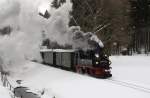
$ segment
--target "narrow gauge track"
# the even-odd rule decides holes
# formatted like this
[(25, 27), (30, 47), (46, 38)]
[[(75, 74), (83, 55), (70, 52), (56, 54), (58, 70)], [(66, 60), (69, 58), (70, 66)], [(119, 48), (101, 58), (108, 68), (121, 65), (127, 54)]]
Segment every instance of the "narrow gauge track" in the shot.
[(110, 82), (114, 84), (121, 85), (119, 86), (124, 86), (130, 88), (140, 91), (147, 93), (150, 93), (150, 88), (148, 88), (135, 84), (122, 81), (113, 79), (107, 79), (106, 81)]

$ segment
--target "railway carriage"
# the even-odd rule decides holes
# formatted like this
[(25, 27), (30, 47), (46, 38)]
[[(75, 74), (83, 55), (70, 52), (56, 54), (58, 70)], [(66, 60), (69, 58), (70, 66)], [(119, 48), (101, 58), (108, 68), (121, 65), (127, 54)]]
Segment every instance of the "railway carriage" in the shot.
[(41, 49), (41, 54), (43, 59), (43, 63), (46, 64), (57, 67), (68, 70), (75, 70), (75, 66), (73, 66), (77, 64), (77, 62), (75, 55), (76, 57), (75, 53), (76, 54), (75, 50), (69, 49), (71, 50), (57, 49), (43, 49), (42, 51)]

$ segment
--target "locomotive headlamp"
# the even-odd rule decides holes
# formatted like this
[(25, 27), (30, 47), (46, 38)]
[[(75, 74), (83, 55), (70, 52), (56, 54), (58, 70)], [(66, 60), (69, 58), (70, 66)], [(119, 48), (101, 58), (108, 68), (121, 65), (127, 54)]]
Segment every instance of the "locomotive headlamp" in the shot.
[(99, 64), (99, 62), (96, 62), (96, 64)]
[(109, 57), (106, 55), (105, 53), (105, 57)]
[(95, 57), (99, 58), (99, 54), (95, 54)]

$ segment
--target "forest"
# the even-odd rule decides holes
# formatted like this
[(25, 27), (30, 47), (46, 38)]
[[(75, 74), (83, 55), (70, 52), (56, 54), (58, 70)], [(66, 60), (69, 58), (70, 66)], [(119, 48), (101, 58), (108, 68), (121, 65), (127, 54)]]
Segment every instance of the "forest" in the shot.
[(148, 54), (150, 51), (150, 31), (149, 26), (150, 28), (150, 21), (149, 23), (150, 17), (150, 0), (72, 0), (73, 4), (72, 20), (69, 25), (77, 25), (81, 26), (82, 30), (85, 32), (92, 32), (98, 35), (99, 37), (105, 45), (106, 51), (110, 54), (118, 54), (131, 55), (135, 53), (139, 54), (142, 53)]

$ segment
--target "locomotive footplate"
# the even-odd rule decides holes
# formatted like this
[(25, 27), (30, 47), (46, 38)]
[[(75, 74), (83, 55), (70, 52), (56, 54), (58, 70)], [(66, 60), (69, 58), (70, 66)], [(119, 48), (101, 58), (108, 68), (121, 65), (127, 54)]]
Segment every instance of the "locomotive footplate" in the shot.
[(111, 72), (109, 71), (111, 70), (107, 70), (104, 68), (96, 68), (91, 66), (83, 65), (77, 65), (76, 67), (76, 71), (81, 74), (87, 74), (94, 77), (99, 78), (107, 78), (112, 76)]

